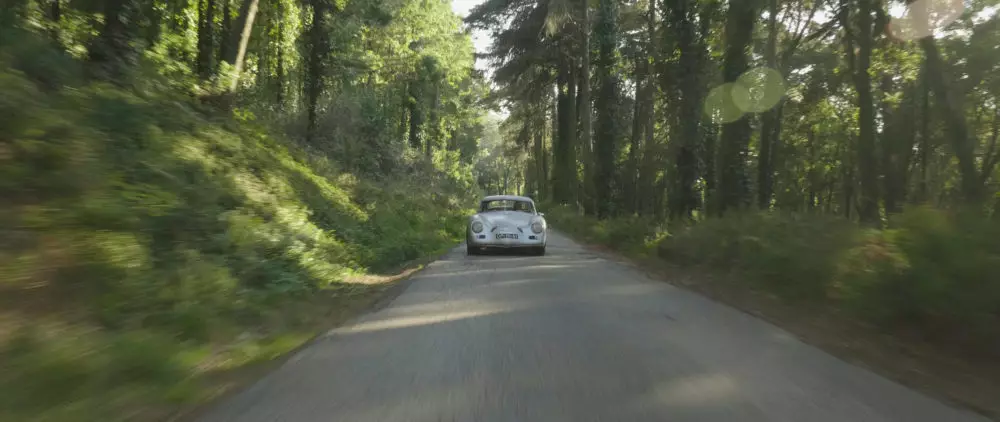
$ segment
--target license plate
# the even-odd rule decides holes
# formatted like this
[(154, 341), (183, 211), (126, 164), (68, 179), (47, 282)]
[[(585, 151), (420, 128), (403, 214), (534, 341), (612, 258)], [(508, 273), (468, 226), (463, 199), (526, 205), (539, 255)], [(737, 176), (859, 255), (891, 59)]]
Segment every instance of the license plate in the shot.
[(499, 233), (495, 235), (497, 240), (498, 239), (514, 239), (514, 240), (518, 239), (518, 235), (516, 234)]

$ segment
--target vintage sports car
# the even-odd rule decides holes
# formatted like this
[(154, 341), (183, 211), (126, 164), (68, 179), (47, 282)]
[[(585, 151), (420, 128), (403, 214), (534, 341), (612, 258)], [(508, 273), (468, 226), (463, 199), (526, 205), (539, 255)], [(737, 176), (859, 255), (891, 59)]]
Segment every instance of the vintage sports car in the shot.
[(467, 228), (467, 255), (476, 255), (483, 251), (495, 248), (515, 248), (530, 251), (537, 255), (545, 255), (547, 225), (542, 213), (537, 212), (534, 201), (528, 197), (505, 195), (483, 197), (478, 212), (470, 217)]

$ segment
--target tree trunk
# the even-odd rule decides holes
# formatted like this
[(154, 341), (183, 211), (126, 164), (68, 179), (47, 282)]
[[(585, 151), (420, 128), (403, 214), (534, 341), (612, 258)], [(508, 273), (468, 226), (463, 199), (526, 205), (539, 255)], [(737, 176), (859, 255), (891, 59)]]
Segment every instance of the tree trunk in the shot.
[[(958, 163), (959, 172), (961, 177), (961, 190), (963, 198), (966, 202), (972, 204), (979, 203), (982, 199), (983, 186), (976, 165), (974, 153), (975, 146), (966, 121), (960, 96), (951, 86), (949, 79), (947, 65), (942, 58), (932, 34), (917, 41), (925, 55), (925, 74), (928, 83), (936, 98), (936, 102), (944, 112), (945, 123)], [(926, 25), (928, 9), (926, 2), (921, 5), (910, 10), (914, 17), (913, 21), (920, 25)], [(920, 33), (931, 33), (926, 26), (918, 29)], [(908, 4), (914, 0), (908, 0)]]
[[(533, 186), (532, 188), (535, 201), (543, 200), (543, 192), (545, 180), (545, 175), (542, 168), (543, 152), (543, 147), (542, 143), (544, 143), (543, 130), (532, 130), (533, 143), (532, 147), (533, 151), (533, 159), (531, 162), (532, 166), (531, 170), (533, 174)], [(533, 119), (533, 126), (538, 126), (537, 121)]]
[(640, 215), (650, 215), (649, 205), (653, 194), (652, 177), (655, 167), (654, 155), (655, 115), (655, 73), (651, 63), (656, 57), (656, 39), (655, 35), (656, 1), (650, 1), (647, 6), (646, 21), (646, 49), (643, 63), (646, 68), (643, 95), (639, 100), (643, 105), (642, 109), (643, 129), (643, 139), (641, 143), (641, 151), (638, 155), (639, 162), (636, 169), (636, 196), (634, 204), (635, 212)]
[(315, 141), (318, 112), (318, 103), (323, 90), (323, 79), (325, 68), (325, 56), (328, 51), (326, 42), (325, 19), (325, 3), (321, 0), (314, 0), (312, 6), (312, 21), (309, 31), (309, 50), (306, 87), (307, 101), (307, 123), (306, 140), (309, 144)]
[[(777, 133), (776, 129), (780, 116), (776, 106), (763, 114), (759, 140), (757, 190), (758, 197), (757, 202), (758, 208), (762, 210), (770, 209), (773, 193), (773, 148)], [(777, 23), (778, 5), (778, 0), (768, 0), (768, 37), (764, 55), (768, 66), (773, 69), (778, 69), (777, 56), (777, 43), (778, 27)]]
[(895, 152), (896, 137), (900, 134), (896, 131), (892, 107), (887, 98), (893, 88), (892, 77), (887, 74), (883, 74), (879, 82), (879, 90), (881, 94), (881, 100), (879, 106), (879, 111), (882, 123), (882, 129), (879, 135), (879, 144), (881, 151), (880, 155), (883, 187), (883, 198), (886, 215), (898, 213), (898, 204), (894, 189), (894, 182), (895, 172), (893, 168), (896, 161)]
[[(559, 182), (557, 173), (553, 167), (556, 167), (554, 163), (555, 159), (556, 151), (558, 147), (558, 126), (561, 124), (558, 115), (558, 110), (561, 98), (557, 94), (552, 101), (551, 108), (548, 112), (550, 122), (549, 129), (549, 147), (548, 151), (543, 151), (543, 167), (548, 183), (546, 190), (546, 195), (550, 197), (554, 202), (559, 203), (560, 199), (556, 193), (557, 188), (555, 187)], [(556, 86), (558, 94), (560, 87), (557, 80)]]
[(705, 129), (702, 134), (704, 145), (701, 158), (704, 168), (705, 188), (703, 202), (703, 209), (706, 215), (718, 215), (717, 206), (718, 201), (717, 186), (718, 188), (716, 160), (720, 135), (720, 131), (717, 125), (706, 125)]
[(557, 79), (559, 91), (557, 98), (557, 117), (558, 125), (553, 152), (554, 169), (553, 176), (554, 197), (560, 204), (575, 205), (574, 194), (577, 188), (573, 138), (576, 131), (574, 127), (575, 117), (575, 91), (572, 60), (564, 55), (560, 60), (560, 67)]
[(600, 89), (595, 105), (597, 116), (595, 138), (595, 168), (594, 175), (596, 210), (598, 218), (608, 218), (613, 211), (612, 204), (613, 185), (615, 178), (615, 161), (617, 145), (617, 130), (616, 107), (618, 103), (618, 82), (615, 67), (615, 54), (618, 47), (617, 26), (617, 0), (600, 0), (595, 34), (598, 38), (599, 54), (597, 65), (597, 76), (600, 82)]
[[(860, 176), (861, 191), (859, 211), (859, 218), (862, 223), (873, 226), (880, 226), (878, 198), (877, 160), (875, 146), (875, 123), (874, 102), (869, 71), (873, 44), (872, 19), (873, 5), (871, 0), (858, 0), (857, 25), (857, 38), (852, 34), (849, 9), (845, 7), (842, 12), (842, 19), (845, 29), (845, 51), (857, 94), (859, 113), (858, 123), (859, 129), (857, 148), (857, 159)], [(855, 55), (854, 42), (856, 38), (857, 44), (857, 54)]]
[(636, 84), (633, 107), (631, 141), (629, 150), (627, 167), (623, 176), (624, 185), (623, 187), (624, 211), (630, 214), (635, 213), (637, 208), (638, 191), (637, 178), (639, 170), (639, 152), (642, 146), (642, 139), (645, 135), (645, 127), (646, 123), (644, 110), (647, 105), (643, 103), (645, 99), (645, 92), (648, 88), (645, 82), (646, 65), (648, 61), (645, 53), (640, 51), (636, 53), (634, 60), (635, 72), (634, 79)]
[(125, 83), (128, 70), (137, 63), (137, 55), (131, 44), (137, 23), (130, 25), (126, 23), (135, 18), (134, 5), (131, 0), (106, 0), (104, 4), (104, 24), (99, 34), (94, 39), (89, 49), (90, 60), (93, 65), (94, 76), (100, 79), (119, 84)]
[(208, 80), (214, 72), (214, 18), (215, 4), (214, 0), (199, 0), (198, 50), (196, 67), (199, 77), (203, 80)]
[(397, 132), (400, 137), (409, 141), (409, 122), (410, 104), (409, 83), (405, 81), (401, 87), (399, 109), (400, 109), (399, 122)]
[(409, 115), (409, 133), (408, 138), (410, 147), (416, 150), (420, 150), (422, 146), (420, 130), (422, 123), (421, 110), (417, 103), (411, 98), (408, 105)]
[(61, 38), (60, 33), (61, 27), (62, 11), (61, 0), (51, 0), (49, 11), (49, 19), (51, 20), (52, 24), (50, 35), (55, 43), (61, 46)]
[(676, 153), (676, 184), (671, 195), (671, 214), (673, 218), (692, 219), (693, 211), (701, 207), (699, 194), (695, 186), (699, 175), (698, 151), (700, 142), (702, 106), (704, 97), (700, 77), (704, 52), (703, 47), (697, 38), (692, 2), (688, 0), (675, 1), (672, 15), (676, 33), (677, 47), (680, 52), (678, 72), (674, 73), (678, 80), (680, 97), (676, 120), (674, 124), (678, 135)]
[(431, 101), (429, 115), (430, 132), (424, 141), (425, 149), (425, 154), (428, 160), (432, 159), (434, 147), (440, 142), (440, 114), (438, 109), (440, 98), (440, 81), (435, 77), (435, 79)]
[(928, 170), (930, 127), (930, 122), (932, 117), (930, 113), (930, 87), (926, 70), (926, 63), (925, 61), (924, 71), (921, 77), (921, 86), (922, 90), (920, 119), (921, 123), (920, 136), (920, 174), (919, 197), (919, 202), (925, 202), (929, 200), (928, 187)]
[(577, 101), (578, 77), (578, 69), (575, 59), (569, 58), (568, 64), (567, 109), (567, 127), (565, 140), (567, 144), (566, 147), (566, 166), (564, 170), (566, 174), (566, 191), (568, 195), (567, 199), (571, 205), (577, 206), (579, 202), (579, 194), (581, 190), (581, 185), (578, 176), (578, 159), (577, 151), (578, 129), (578, 105)]
[(284, 63), (285, 59), (284, 43), (285, 13), (284, 8), (281, 2), (277, 2), (277, 14), (273, 19), (277, 20), (278, 29), (276, 59), (276, 99), (278, 110), (284, 110), (286, 92), (285, 71)]
[[(746, 208), (750, 201), (749, 181), (746, 166), (751, 133), (750, 116), (745, 114), (737, 120), (723, 125), (719, 148), (718, 191), (719, 202), (717, 211), (721, 214), (728, 210)], [(723, 63), (723, 75), (725, 83), (734, 83), (748, 69), (747, 48), (751, 43), (757, 11), (754, 6), (754, 0), (730, 0), (725, 30), (726, 44)]]
[(220, 31), (220, 39), (218, 53), (218, 62), (228, 62), (230, 61), (225, 59), (230, 56), (232, 50), (230, 42), (230, 36), (232, 32), (231, 7), (231, 2), (234, 0), (221, 0), (223, 4), (222, 7), (222, 21)]
[[(907, 194), (906, 190), (911, 158), (917, 132), (915, 122), (918, 117), (916, 111), (917, 107), (916, 102), (917, 89), (915, 84), (907, 83), (903, 90), (902, 104), (894, 110), (887, 101), (883, 101), (883, 142), (884, 194), (885, 209), (887, 214), (895, 214), (902, 211), (902, 205)], [(883, 76), (881, 89), (886, 97), (892, 88), (892, 76), (888, 74)]]
[(556, 112), (554, 117), (555, 125), (553, 132), (553, 168), (552, 181), (554, 199), (557, 203), (565, 205), (569, 204), (565, 169), (568, 165), (565, 150), (567, 146), (566, 133), (569, 129), (568, 114), (567, 110), (568, 106), (568, 72), (565, 58), (560, 58), (559, 68), (557, 78)]
[(223, 60), (233, 66), (234, 70), (234, 75), (229, 87), (230, 92), (235, 91), (238, 85), (240, 75), (244, 64), (245, 56), (250, 37), (252, 33), (254, 21), (257, 13), (259, 0), (243, 0), (235, 26), (231, 29), (228, 43), (230, 46), (225, 50), (226, 54), (223, 56)]
[(943, 61), (938, 51), (936, 43), (932, 36), (918, 40), (925, 54), (928, 80), (938, 102), (945, 113), (945, 121), (958, 162), (959, 172), (961, 176), (961, 190), (964, 200), (968, 203), (972, 204), (980, 202), (983, 188), (976, 166), (973, 143), (965, 117), (960, 98), (951, 87), (947, 75), (946, 65)]
[(844, 198), (843, 212), (846, 219), (850, 220), (852, 217), (852, 210), (854, 202), (854, 176), (853, 165), (845, 169), (843, 184)]
[(817, 197), (820, 189), (818, 180), (819, 176), (816, 169), (817, 153), (816, 137), (813, 129), (806, 132), (808, 160), (810, 164), (807, 173), (808, 193), (809, 197), (808, 202), (807, 211), (811, 212), (814, 211), (817, 205)]
[(591, 44), (590, 40), (591, 30), (589, 0), (581, 0), (582, 17), (580, 26), (581, 30), (581, 56), (579, 96), (580, 105), (577, 110), (580, 117), (579, 121), (580, 143), (583, 153), (583, 192), (580, 198), (586, 215), (595, 215), (595, 207), (594, 162), (592, 114), (590, 68), (591, 63), (590, 54)]

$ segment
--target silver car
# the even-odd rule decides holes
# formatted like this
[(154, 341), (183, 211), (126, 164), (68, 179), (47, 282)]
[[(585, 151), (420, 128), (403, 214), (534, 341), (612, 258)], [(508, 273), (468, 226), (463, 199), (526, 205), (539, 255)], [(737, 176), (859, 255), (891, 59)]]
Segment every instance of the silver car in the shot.
[(506, 195), (498, 195), (484, 197), (480, 203), (479, 212), (470, 217), (467, 226), (467, 255), (476, 255), (483, 251), (495, 248), (502, 249), (515, 248), (530, 251), (537, 255), (545, 255), (547, 225), (542, 213), (537, 212), (534, 201), (529, 197)]

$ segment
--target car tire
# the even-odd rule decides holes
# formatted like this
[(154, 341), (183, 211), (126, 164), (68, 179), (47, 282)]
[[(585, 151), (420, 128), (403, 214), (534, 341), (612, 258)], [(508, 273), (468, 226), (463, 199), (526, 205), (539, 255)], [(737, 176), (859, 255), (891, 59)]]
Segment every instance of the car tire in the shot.
[(479, 249), (475, 247), (470, 244), (467, 244), (467, 254), (468, 256), (472, 256), (479, 255), (480, 253)]
[(542, 247), (537, 247), (535, 250), (535, 255), (538, 256), (544, 256), (545, 254), (545, 246), (540, 246)]

